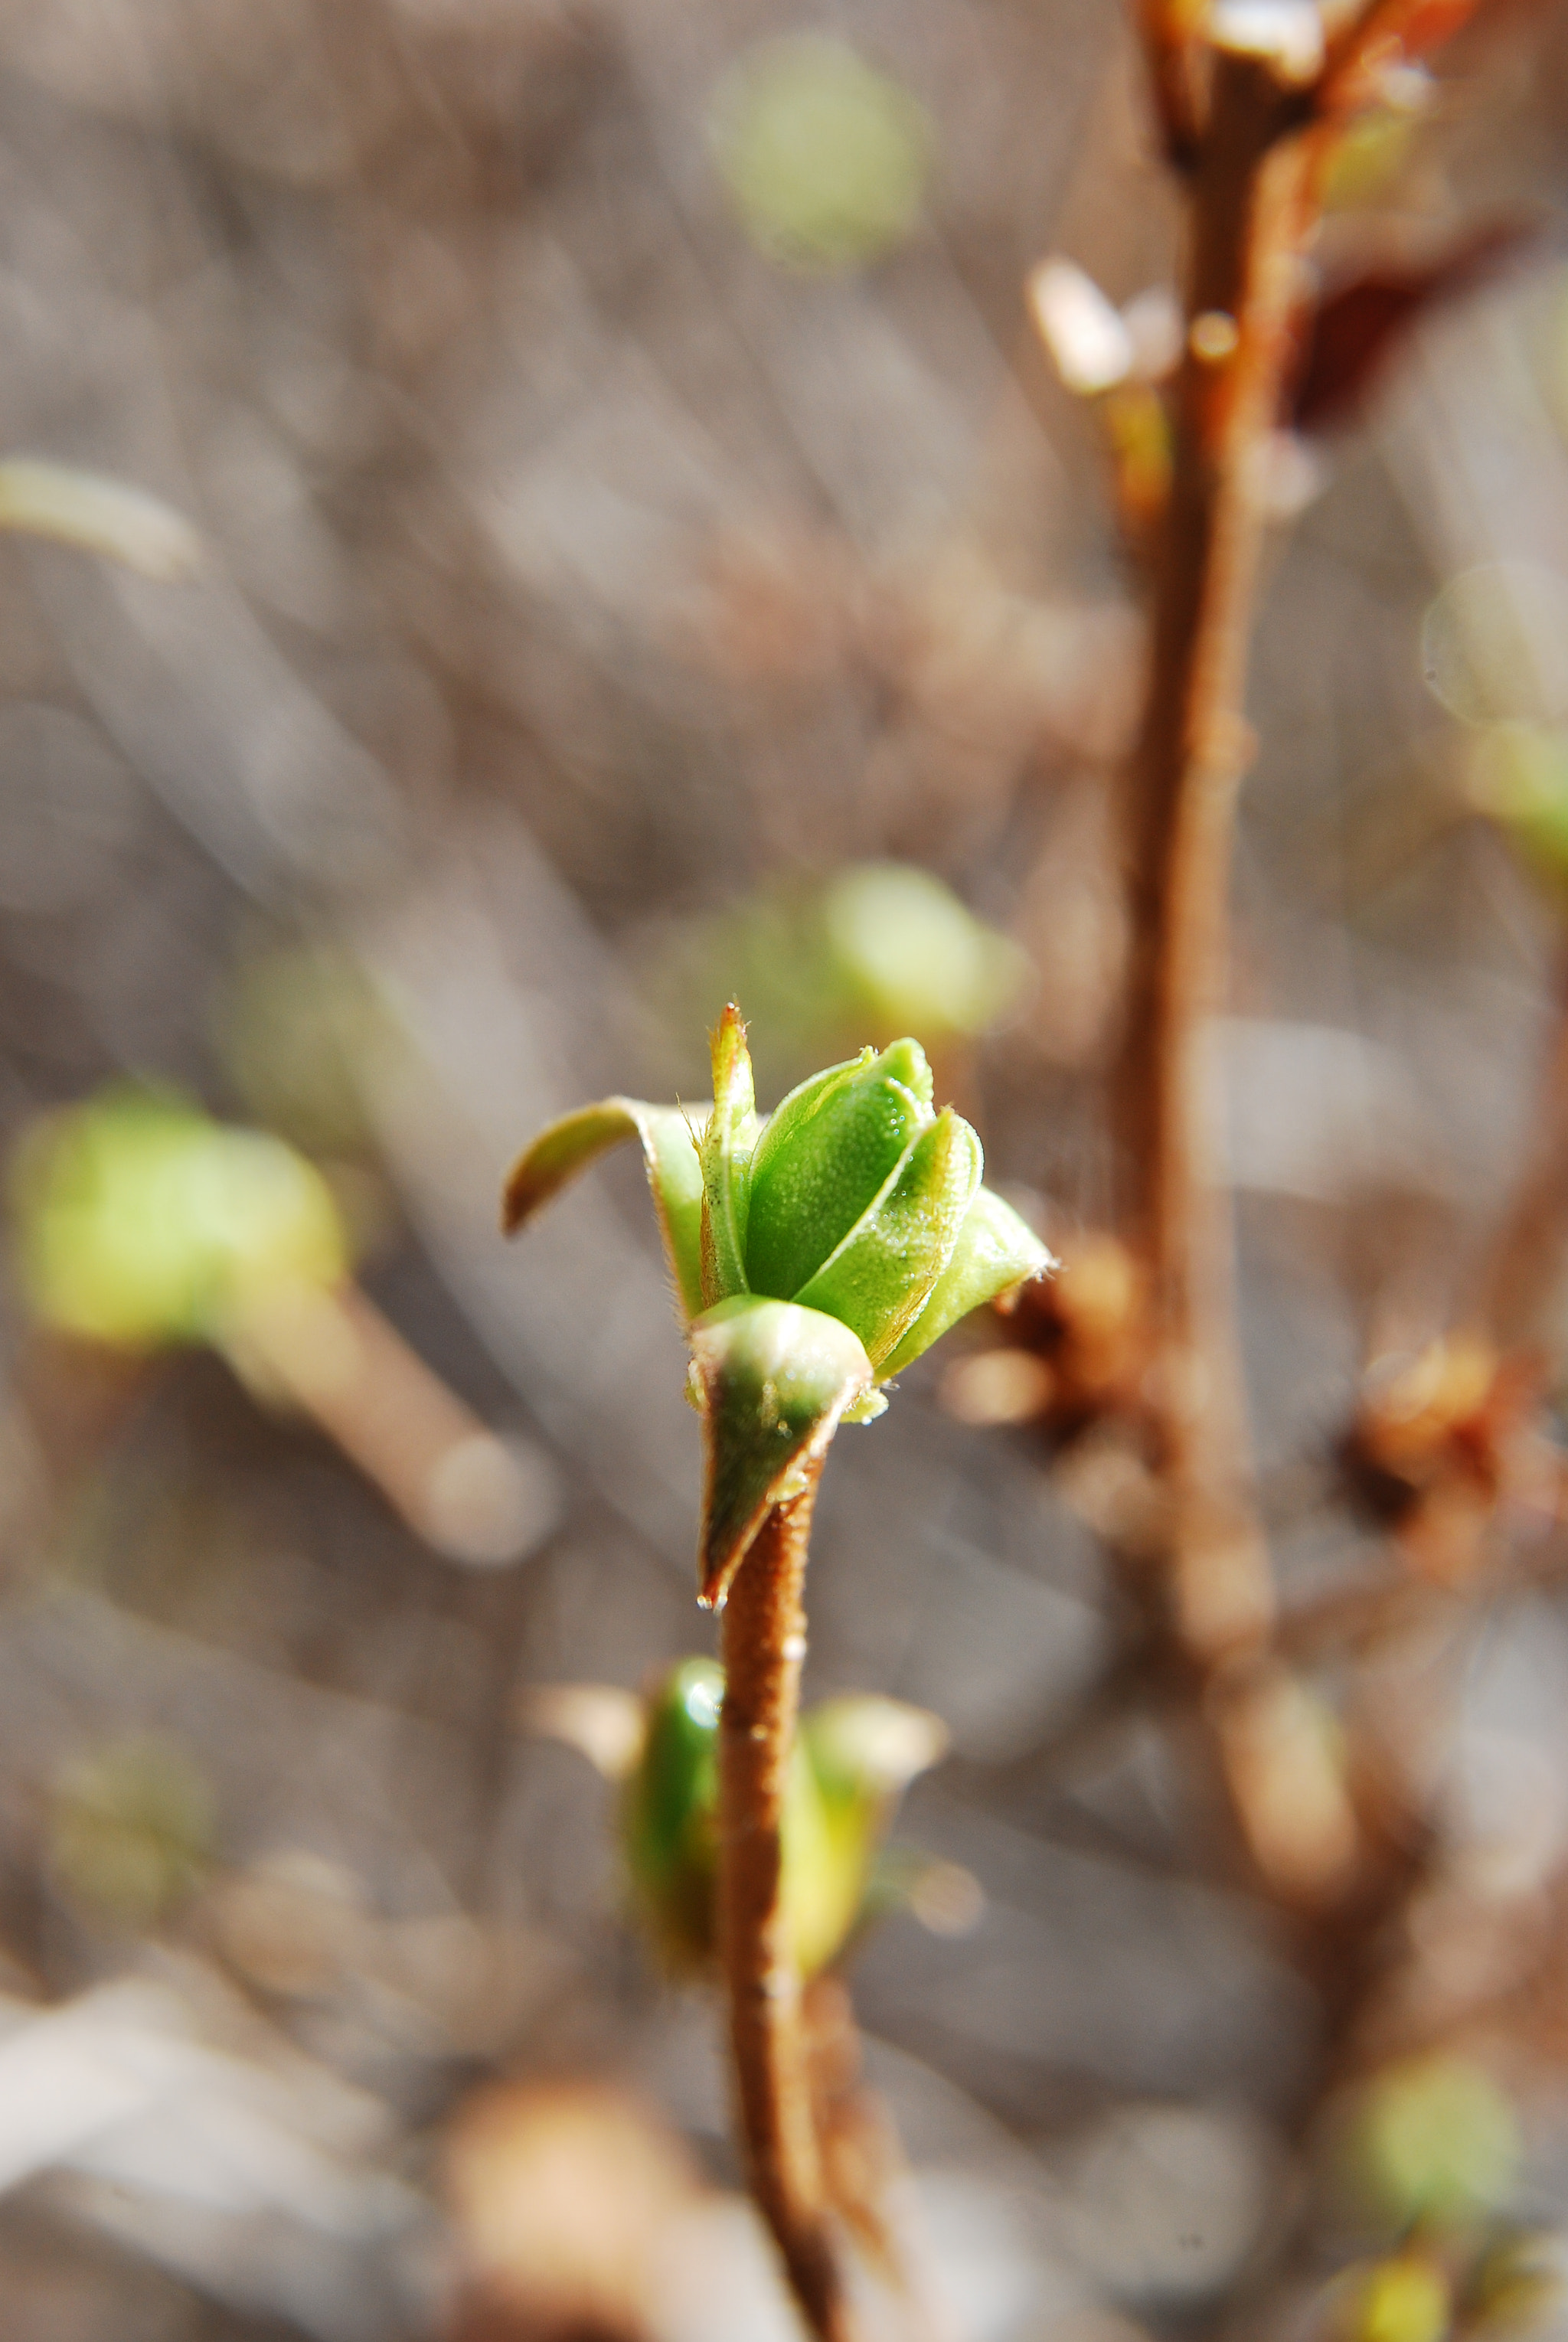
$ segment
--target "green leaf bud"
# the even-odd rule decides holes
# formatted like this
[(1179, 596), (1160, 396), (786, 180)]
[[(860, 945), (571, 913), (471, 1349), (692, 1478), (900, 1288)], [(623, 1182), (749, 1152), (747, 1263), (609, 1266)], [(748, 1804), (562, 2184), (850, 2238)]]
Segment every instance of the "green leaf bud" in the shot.
[(959, 1319), (1054, 1266), (1052, 1254), (1010, 1206), (982, 1186), (970, 1203), (951, 1255), (928, 1299), (894, 1349), (879, 1362), (879, 1375), (884, 1379), (905, 1369)]
[(699, 1149), (702, 1181), (701, 1263), (704, 1302), (709, 1306), (748, 1291), (745, 1260), (751, 1156), (756, 1132), (753, 1076), (744, 1024), (734, 1003), (726, 1006), (712, 1039), (714, 1102)]
[(797, 1296), (802, 1306), (836, 1316), (858, 1334), (874, 1367), (879, 1367), (922, 1311), (944, 1269), (982, 1177), (983, 1159), (979, 1141), (970, 1126), (948, 1108), (917, 1137), (874, 1201)]
[(783, 1302), (749, 1295), (724, 1301), (697, 1319), (690, 1329), (695, 1378), (704, 1416), (707, 1466), (699, 1558), (700, 1599), (716, 1607), (769, 1508), (788, 1492), (788, 1482), (808, 1460), (823, 1452), (848, 1403), (871, 1386), (874, 1369), (857, 1336), (834, 1317)]
[(831, 1256), (877, 1197), (918, 1134), (933, 1121), (931, 1071), (917, 1043), (903, 1039), (878, 1056), (869, 1050), (800, 1086), (787, 1096), (764, 1127), (753, 1156), (746, 1266), (751, 1290), (781, 1299), (792, 1299)]
[(732, 1003), (713, 1036), (714, 1100), (699, 1142), (681, 1110), (614, 1097), (553, 1124), (522, 1156), (507, 1185), (503, 1226), (514, 1229), (596, 1155), (632, 1135), (640, 1137), (694, 1355), (687, 1392), (704, 1417), (707, 1467), (700, 1551), (701, 1599), (716, 1606), (771, 1506), (782, 1501), (843, 1420), (869, 1421), (886, 1406), (876, 1386), (914, 1360), (958, 1317), (1051, 1266), (1050, 1254), (1008, 1206), (982, 1189), (983, 1154), (977, 1135), (952, 1108), (934, 1112), (932, 1070), (913, 1038), (828, 1068), (793, 1090), (758, 1133), (744, 1026)]

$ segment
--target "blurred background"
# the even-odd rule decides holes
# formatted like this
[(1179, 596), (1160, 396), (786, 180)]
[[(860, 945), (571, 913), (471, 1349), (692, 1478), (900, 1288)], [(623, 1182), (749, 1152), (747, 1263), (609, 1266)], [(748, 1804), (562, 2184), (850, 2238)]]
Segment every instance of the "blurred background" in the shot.
[[(0, 1446), (0, 2320), (9, 2342), (367, 2342), (444, 2334), (774, 2342), (794, 2327), (739, 2187), (709, 1999), (664, 1977), (629, 1921), (611, 1784), (538, 1721), (541, 1686), (642, 1687), (713, 1636), (693, 1601), (698, 1438), (638, 1168), (615, 1158), (511, 1249), (495, 1226), (505, 1164), (540, 1122), (605, 1092), (702, 1097), (707, 1026), (739, 994), (766, 1104), (817, 1064), (912, 1030), (986, 1144), (989, 1176), (1067, 1254), (1091, 1255), (1113, 1200), (1104, 1087), (1125, 949), (1113, 782), (1136, 720), (1141, 673), (1137, 401), (1114, 405), (1033, 272), (1054, 255), (1085, 273), (1129, 350), (1167, 343), (1177, 224), (1119, 0), (858, 0), (804, 20), (769, 0), (12, 0), (0, 21), (0, 455), (95, 476), (76, 542), (0, 541), (0, 1132), (11, 1166)], [(871, 1690), (934, 1710), (952, 1738), (897, 1825), (934, 1887), (870, 1937), (854, 1968), (870, 2077), (904, 2138), (904, 2216), (941, 2335), (966, 2342), (1349, 2331), (1403, 2342), (1548, 2320), (1568, 2166), (1568, 1999), (1556, 1929), (1568, 1864), (1568, 1618), (1547, 1508), (1523, 1520), (1538, 1567), (1325, 1679), (1308, 1734), (1370, 1716), (1419, 1777), (1444, 1867), (1405, 1927), (1423, 2055), (1355, 2109), (1323, 2059), (1334, 1995), (1216, 1854), (1211, 1797), (1158, 1693), (1125, 1683), (1118, 1548), (1136, 1547), (1137, 1461), (1092, 1422), (1059, 1466), (1037, 1427), (1049, 1375), (976, 1328), (920, 1364), (887, 1419), (837, 1442), (814, 1546), (808, 1696)], [(1509, 9), (1366, 125), (1341, 157), (1323, 274), (1414, 285), (1433, 255), (1504, 225), (1505, 258), (1425, 304), (1379, 373), (1285, 440), (1252, 688), (1261, 753), (1243, 803), (1233, 1012), (1213, 1037), (1242, 1236), (1243, 1328), (1271, 1543), (1286, 1599), (1322, 1603), (1406, 1569), (1335, 1463), (1366, 1366), (1408, 1357), (1459, 1308), (1515, 1176), (1556, 1015), (1568, 859), (1568, 30), (1562, 11)], [(1424, 2187), (1462, 2207), (1499, 2261), (1469, 2325), (1411, 2281), (1347, 2312), (1342, 2273), (1405, 2231)], [(277, 1263), (306, 1266), (314, 1316), (266, 1307)]]

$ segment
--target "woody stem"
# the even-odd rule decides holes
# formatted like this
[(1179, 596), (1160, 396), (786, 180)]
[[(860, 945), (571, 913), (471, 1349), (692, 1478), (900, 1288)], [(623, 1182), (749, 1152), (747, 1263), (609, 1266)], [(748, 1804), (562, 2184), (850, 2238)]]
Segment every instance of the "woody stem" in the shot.
[(782, 1897), (782, 1824), (794, 1745), (805, 1636), (804, 1587), (811, 1522), (822, 1466), (820, 1457), (807, 1466), (804, 1487), (770, 1511), (734, 1578), (721, 1620), (725, 1689), (719, 1731), (720, 1827), (718, 1897), (718, 1947), (728, 1996), (734, 2084), (751, 2190), (775, 2239), (798, 2305), (818, 2342), (854, 2342), (840, 2265), (827, 2220), (821, 2158), (813, 2122), (801, 2013), (801, 1982), (789, 1941)]
[(1242, 706), (1263, 525), (1261, 475), (1286, 360), (1299, 253), (1314, 208), (1311, 140), (1288, 135), (1289, 102), (1261, 59), (1215, 54), (1210, 113), (1192, 177), (1192, 245), (1186, 289), (1189, 347), (1175, 390), (1174, 479), (1158, 564), (1150, 686), (1133, 780), (1130, 891), (1136, 944), (1116, 1097), (1133, 1178), (1132, 1219), (1154, 1268), (1160, 1358), (1152, 1385), (1164, 1475), (1173, 1500), (1173, 1579), (1178, 1638), (1203, 1665), (1265, 1636), (1273, 1606), (1267, 1558), (1247, 1486), (1245, 1414), (1234, 1317), (1229, 1205), (1219, 1182), (1203, 1058), (1209, 1022), (1223, 1005), (1228, 950), (1228, 896), (1235, 798), (1251, 751)]

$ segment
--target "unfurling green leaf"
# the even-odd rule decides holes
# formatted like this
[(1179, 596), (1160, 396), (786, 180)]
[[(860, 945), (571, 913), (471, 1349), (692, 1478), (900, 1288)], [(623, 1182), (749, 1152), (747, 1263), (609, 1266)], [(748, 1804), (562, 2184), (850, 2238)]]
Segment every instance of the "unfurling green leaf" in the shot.
[(857, 1336), (834, 1317), (785, 1303), (749, 1295), (724, 1301), (694, 1321), (690, 1336), (704, 1424), (707, 1466), (699, 1557), (700, 1597), (706, 1606), (721, 1606), (732, 1577), (771, 1506), (779, 1501), (797, 1469), (823, 1452), (849, 1402), (871, 1387), (874, 1371)]
[(1055, 1265), (1048, 1249), (1010, 1206), (984, 1187), (979, 1187), (969, 1206), (952, 1253), (929, 1297), (895, 1349), (882, 1361), (879, 1371), (884, 1380), (902, 1372), (962, 1317), (1046, 1272)]
[(726, 1006), (712, 1040), (714, 1103), (699, 1147), (702, 1181), (701, 1263), (704, 1302), (709, 1306), (748, 1291), (745, 1256), (752, 1153), (756, 1133), (753, 1076), (744, 1023), (734, 1003)]
[(547, 1126), (519, 1156), (507, 1177), (504, 1192), (502, 1229), (512, 1235), (594, 1160), (633, 1136), (640, 1140), (669, 1265), (684, 1319), (690, 1319), (704, 1308), (701, 1234), (703, 1181), (693, 1123), (684, 1109), (617, 1096), (573, 1112)]

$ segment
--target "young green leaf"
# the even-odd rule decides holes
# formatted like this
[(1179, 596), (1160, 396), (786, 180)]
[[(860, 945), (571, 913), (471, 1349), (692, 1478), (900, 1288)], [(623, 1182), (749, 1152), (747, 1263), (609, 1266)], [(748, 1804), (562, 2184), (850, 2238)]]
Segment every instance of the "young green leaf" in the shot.
[(820, 1313), (754, 1295), (725, 1300), (699, 1317), (690, 1328), (696, 1384), (704, 1421), (707, 1470), (699, 1550), (700, 1599), (708, 1606), (721, 1606), (732, 1578), (770, 1506), (780, 1499), (794, 1471), (824, 1449), (847, 1404), (873, 1383), (873, 1370), (860, 1340), (846, 1326)]
[(948, 1108), (919, 1136), (873, 1204), (797, 1296), (803, 1307), (819, 1309), (850, 1326), (860, 1336), (874, 1367), (895, 1349), (943, 1274), (981, 1179), (983, 1161), (979, 1141), (970, 1126)]
[(784, 1100), (762, 1131), (753, 1159), (746, 1266), (752, 1290), (783, 1299), (793, 1298), (834, 1251), (878, 1196), (916, 1136), (933, 1120), (931, 1071), (917, 1043), (904, 1039), (876, 1056), (870, 1051), (802, 1085)]
[(949, 1260), (926, 1303), (896, 1346), (880, 1363), (879, 1376), (884, 1380), (905, 1369), (959, 1319), (1055, 1266), (1051, 1253), (1015, 1212), (994, 1193), (981, 1186), (971, 1200)]
[(699, 1147), (702, 1181), (701, 1265), (704, 1303), (708, 1306), (748, 1291), (745, 1260), (751, 1156), (755, 1136), (754, 1090), (744, 1023), (734, 1004), (726, 1005), (712, 1040), (714, 1103)]
[(704, 1308), (701, 1231), (704, 1196), (702, 1172), (692, 1122), (684, 1109), (617, 1096), (564, 1116), (540, 1133), (514, 1164), (504, 1190), (502, 1226), (506, 1235), (514, 1234), (594, 1159), (616, 1146), (635, 1136), (642, 1145), (645, 1167), (684, 1320), (688, 1321)]

